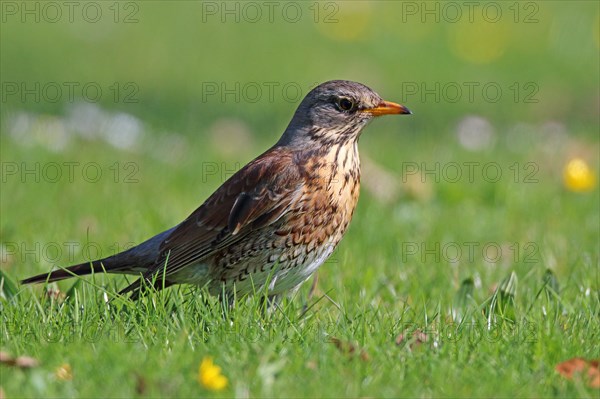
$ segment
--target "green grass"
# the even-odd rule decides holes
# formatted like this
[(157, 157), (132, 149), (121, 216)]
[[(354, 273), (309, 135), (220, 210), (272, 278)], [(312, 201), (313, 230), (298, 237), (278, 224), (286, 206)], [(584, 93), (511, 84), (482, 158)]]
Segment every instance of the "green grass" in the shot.
[[(142, 121), (142, 135), (134, 147), (119, 150), (100, 135), (90, 137), (69, 129), (62, 147), (61, 126), (67, 126), (73, 104), (64, 99), (55, 103), (11, 96), (1, 102), (0, 270), (6, 278), (0, 288), (0, 350), (14, 356), (33, 356), (40, 364), (30, 370), (0, 365), (0, 387), (7, 397), (184, 397), (199, 396), (300, 397), (596, 397), (598, 392), (579, 380), (568, 381), (556, 373), (555, 365), (572, 357), (600, 358), (600, 194), (597, 187), (586, 194), (571, 192), (563, 183), (563, 169), (570, 158), (583, 158), (598, 176), (598, 5), (592, 2), (539, 2), (538, 24), (502, 23), (474, 35), (472, 23), (421, 24), (418, 18), (400, 24), (402, 2), (380, 2), (352, 12), (348, 2), (340, 2), (340, 25), (267, 23), (200, 23), (200, 2), (180, 2), (169, 8), (150, 2), (141, 4), (138, 24), (20, 23), (10, 19), (2, 27), (0, 68), (3, 82), (97, 82), (107, 91), (112, 83), (134, 82), (139, 89), (138, 102), (129, 104), (105, 95), (95, 106), (107, 113), (124, 112)], [(204, 83), (295, 82), (304, 88), (335, 77), (366, 82), (388, 100), (405, 102), (415, 113), (411, 117), (381, 118), (368, 127), (359, 142), (364, 169), (361, 199), (345, 239), (319, 271), (318, 289), (309, 299), (310, 282), (268, 314), (261, 309), (261, 295), (239, 299), (231, 310), (196, 287), (176, 287), (132, 302), (114, 296), (127, 282), (123, 276), (97, 275), (50, 285), (64, 295), (48, 295), (43, 287), (21, 287), (15, 282), (32, 274), (114, 253), (175, 225), (195, 209), (235, 170), (274, 143), (298, 104), (276, 95), (273, 101), (224, 101), (218, 96), (202, 100)], [(497, 103), (482, 100), (454, 102), (404, 93), (405, 83), (468, 82), (498, 82), (506, 95)], [(492, 126), (491, 143), (476, 150), (466, 149), (456, 134), (467, 115), (478, 115)], [(206, 391), (197, 381), (198, 366), (210, 355), (230, 382), (221, 392)], [(537, 104), (514, 100), (509, 88), (515, 82), (537, 84)], [(502, 46), (499, 58), (474, 62), (471, 57), (486, 53), (488, 46)], [(358, 14), (366, 25), (352, 41), (335, 36), (359, 25)], [(59, 380), (55, 370), (65, 363), (71, 367), (73, 380)], [(19, 133), (13, 120), (26, 112), (32, 123)], [(454, 180), (450, 174), (458, 164), (463, 176)], [(502, 172), (500, 179), (493, 178), (491, 166)], [(51, 167), (63, 173), (54, 180)]]
[[(134, 396), (139, 379), (144, 379), (147, 396), (195, 396), (203, 393), (194, 379), (201, 356), (212, 355), (230, 380), (230, 388), (223, 392), (224, 396), (246, 392), (254, 396), (390, 396), (503, 396), (514, 392), (520, 397), (558, 396), (592, 396), (592, 392), (580, 384), (565, 382), (554, 373), (553, 365), (575, 354), (586, 356), (598, 355), (590, 345), (598, 339), (597, 298), (584, 297), (570, 301), (570, 288), (557, 293), (544, 289), (540, 281), (535, 284), (542, 294), (536, 300), (534, 291), (526, 298), (520, 289), (514, 305), (515, 317), (502, 321), (499, 317), (489, 330), (477, 304), (478, 289), (462, 310), (462, 321), (451, 321), (448, 306), (428, 300), (418, 300), (413, 306), (405, 301), (390, 301), (372, 292), (357, 296), (353, 305), (342, 305), (341, 310), (324, 299), (301, 317), (301, 298), (285, 303), (274, 314), (264, 315), (256, 300), (243, 301), (224, 315), (221, 305), (213, 300), (204, 301), (202, 292), (172, 291), (133, 303), (114, 301), (109, 307), (98, 298), (97, 291), (86, 286), (66, 304), (20, 296), (3, 312), (10, 321), (3, 335), (10, 338), (9, 350), (19, 353), (27, 353), (40, 359), (43, 366), (28, 371), (10, 370), (6, 371), (5, 388), (9, 394), (60, 396)], [(399, 334), (409, 335), (418, 328), (427, 334), (428, 341), (418, 346), (409, 340), (399, 345), (394, 342)], [(56, 381), (52, 371), (66, 361), (73, 368), (73, 381)], [(340, 350), (330, 342), (333, 337), (351, 343), (356, 351)]]

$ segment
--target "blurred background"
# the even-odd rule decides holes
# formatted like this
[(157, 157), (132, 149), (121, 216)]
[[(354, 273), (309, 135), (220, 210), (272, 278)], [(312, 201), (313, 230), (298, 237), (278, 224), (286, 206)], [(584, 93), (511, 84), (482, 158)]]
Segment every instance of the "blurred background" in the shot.
[[(377, 120), (363, 134), (360, 145), (364, 171), (361, 203), (347, 240), (362, 243), (372, 254), (359, 255), (347, 243), (331, 261), (373, 264), (364, 276), (363, 285), (403, 266), (398, 282), (415, 275), (426, 258), (406, 255), (406, 243), (479, 241), (499, 243), (505, 249), (516, 243), (520, 254), (505, 257), (509, 268), (516, 261), (525, 271), (532, 265), (522, 261), (528, 243), (536, 243), (536, 261), (546, 267), (569, 268), (586, 252), (588, 261), (597, 265), (598, 220), (599, 80), (599, 3), (586, 1), (520, 2), (392, 2), (385, 1), (291, 2), (130, 1), (118, 2), (4, 2), (2, 8), (0, 73), (2, 84), (1, 137), (2, 174), (1, 211), (2, 267), (18, 276), (47, 269), (51, 264), (95, 256), (77, 245), (71, 254), (66, 243), (98, 242), (94, 251), (115, 251), (178, 223), (207, 197), (222, 181), (277, 140), (304, 95), (317, 84), (330, 79), (349, 79), (367, 84), (387, 100), (404, 103), (415, 115)], [(480, 256), (465, 270), (448, 268), (444, 274), (456, 283), (486, 260)]]

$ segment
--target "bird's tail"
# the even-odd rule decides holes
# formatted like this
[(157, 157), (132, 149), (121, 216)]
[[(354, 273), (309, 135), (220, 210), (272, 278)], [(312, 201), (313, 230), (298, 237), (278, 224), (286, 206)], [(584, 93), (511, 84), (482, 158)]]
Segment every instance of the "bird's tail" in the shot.
[[(103, 273), (101, 272), (118, 273), (118, 269), (126, 268), (125, 265), (118, 267), (111, 266), (107, 258), (91, 262), (78, 264), (62, 269), (36, 275), (28, 278), (21, 281), (22, 284), (29, 284), (49, 282), (59, 281), (65, 279), (77, 276), (82, 276), (94, 273)], [(124, 269), (122, 272), (127, 273)]]
[(105, 258), (75, 265), (66, 268), (37, 275), (25, 279), (20, 282), (23, 284), (28, 284), (50, 282), (57, 281), (73, 277), (105, 272), (110, 273), (135, 274), (142, 274), (146, 272), (153, 266), (157, 259), (160, 251), (160, 245), (173, 229), (171, 229), (153, 237), (137, 246), (112, 256)]

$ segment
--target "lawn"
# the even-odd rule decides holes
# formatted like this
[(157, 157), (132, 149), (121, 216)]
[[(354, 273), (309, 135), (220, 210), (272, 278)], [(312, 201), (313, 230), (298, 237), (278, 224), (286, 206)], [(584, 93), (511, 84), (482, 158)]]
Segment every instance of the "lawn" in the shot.
[[(599, 165), (599, 6), (593, 2), (453, 2), (462, 12), (438, 2), (373, 2), (275, 3), (272, 15), (263, 3), (179, 2), (172, 6), (160, 2), (76, 3), (70, 20), (67, 3), (55, 2), (62, 12), (28, 2), (33, 11), (23, 14), (24, 2), (3, 2), (0, 46), (2, 91), (0, 225), (0, 300), (1, 336), (0, 397), (461, 397), (597, 397), (598, 392), (585, 377), (566, 378), (555, 369), (559, 363), (578, 357), (591, 360), (600, 358), (600, 201), (597, 180)], [(102, 275), (32, 287), (18, 285), (20, 278), (117, 252), (179, 223), (234, 172), (277, 140), (304, 94), (317, 83), (335, 78), (363, 81), (388, 100), (405, 103), (415, 115), (380, 118), (367, 127), (360, 140), (363, 175), (360, 201), (350, 228), (337, 250), (319, 271), (315, 290), (310, 279), (295, 296), (266, 313), (261, 307), (263, 292), (239, 299), (231, 309), (198, 287), (179, 286), (132, 301), (115, 295), (132, 277)], [(223, 387), (198, 367), (210, 357), (228, 383)], [(590, 172), (567, 173), (578, 159)], [(101, 15), (95, 23), (91, 9), (97, 4)], [(477, 4), (471, 22), (468, 6)]]

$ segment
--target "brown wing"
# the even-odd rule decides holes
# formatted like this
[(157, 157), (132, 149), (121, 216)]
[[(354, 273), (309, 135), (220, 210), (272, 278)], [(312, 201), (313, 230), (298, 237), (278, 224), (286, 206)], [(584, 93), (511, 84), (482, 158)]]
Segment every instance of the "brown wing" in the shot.
[(199, 262), (216, 251), (241, 240), (251, 231), (270, 225), (284, 214), (294, 199), (300, 194), (303, 182), (291, 154), (276, 148), (268, 151), (247, 165), (228, 180), (168, 236), (160, 248), (160, 256), (154, 268), (145, 275), (147, 279), (156, 275), (158, 282), (162, 278), (163, 272), (167, 276), (177, 272), (187, 265)]

